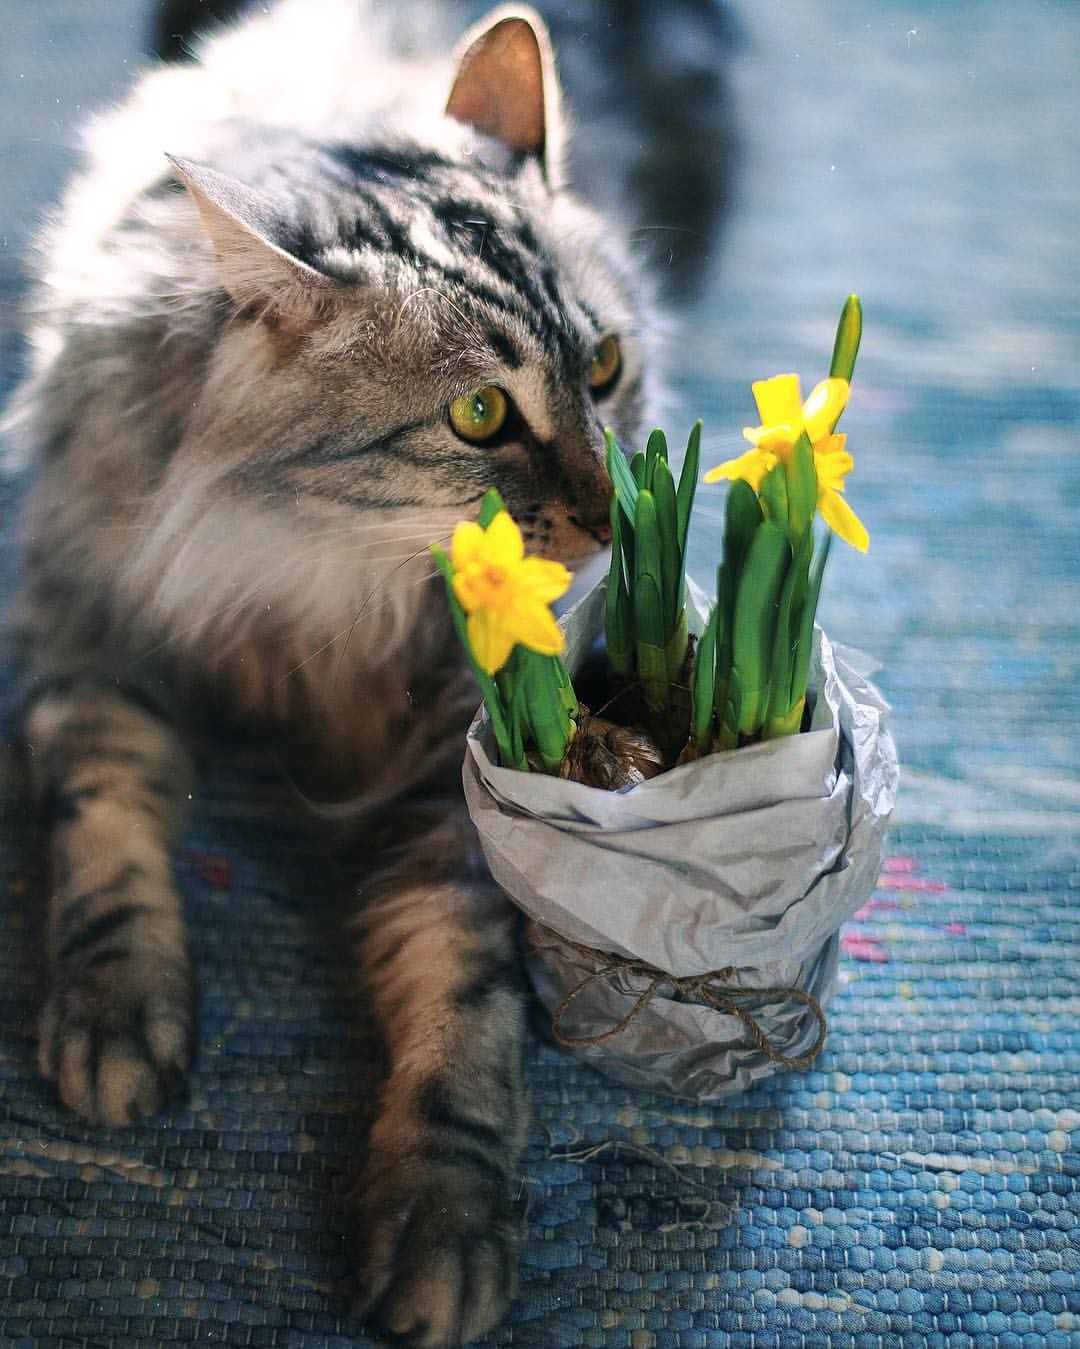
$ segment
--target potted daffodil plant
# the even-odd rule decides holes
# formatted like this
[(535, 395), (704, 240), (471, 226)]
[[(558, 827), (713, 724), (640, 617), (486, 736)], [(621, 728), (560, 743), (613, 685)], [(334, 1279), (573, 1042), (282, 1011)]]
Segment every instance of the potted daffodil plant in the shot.
[(885, 724), (886, 706), (868, 679), (866, 659), (831, 642), (814, 621), (832, 534), (864, 552), (870, 539), (844, 494), (853, 459), (837, 426), (848, 402), (861, 331), (861, 305), (852, 295), (842, 311), (828, 376), (803, 399), (797, 375), (782, 374), (752, 385), (760, 423), (743, 431), (751, 448), (705, 473), (703, 481), (729, 483), (713, 593), (710, 597), (686, 575), (687, 544), (700, 470), (700, 423), (693, 428), (677, 479), (661, 432), (629, 458), (608, 434), (612, 552), (608, 575), (557, 623), (549, 606), (568, 590), (571, 574), (560, 564), (525, 555), (522, 535), (495, 491), (488, 492), (477, 520), (458, 525), (448, 554), (435, 547), (453, 618), (485, 700), (468, 736), (463, 774), (467, 801), (493, 875), (525, 914), (532, 982), (552, 1016), (553, 1035), (620, 1080), (705, 1100), (724, 1097), (777, 1070), (810, 1062), (826, 1041), (825, 1005), (836, 980), (839, 925), (867, 899), (878, 877), (897, 781), (896, 752)]

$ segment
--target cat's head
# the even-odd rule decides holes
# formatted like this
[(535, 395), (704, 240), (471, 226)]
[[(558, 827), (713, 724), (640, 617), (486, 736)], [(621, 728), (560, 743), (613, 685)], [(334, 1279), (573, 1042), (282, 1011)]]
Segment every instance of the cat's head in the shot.
[(641, 435), (646, 361), (641, 277), (613, 224), (603, 222), (568, 193), (562, 180), (558, 95), (546, 33), (534, 13), (499, 11), (466, 38), (444, 113), (424, 126), (393, 127), (357, 136), (343, 125), (339, 139), (251, 137), (221, 169), (174, 161), (215, 250), (226, 315), (188, 442), (206, 463), (210, 443), (222, 491), (248, 490), (301, 516), (344, 524), (358, 510), (387, 519), (423, 516), (430, 537), (445, 536), (458, 519), (474, 517), (485, 488), (498, 487), (533, 551), (574, 563), (607, 542), (610, 486), (604, 462), (604, 425), (628, 445)]

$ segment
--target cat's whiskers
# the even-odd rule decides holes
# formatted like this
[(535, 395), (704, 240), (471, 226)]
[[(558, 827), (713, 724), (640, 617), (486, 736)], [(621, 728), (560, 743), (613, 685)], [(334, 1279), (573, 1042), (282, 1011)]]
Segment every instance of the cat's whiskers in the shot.
[(684, 226), (661, 224), (646, 225), (642, 224), (629, 232), (627, 237), (632, 241), (643, 235), (654, 233), (682, 234), (702, 241), (707, 243), (711, 241), (709, 234)]
[[(434, 512), (398, 517), (391, 520), (368, 520), (358, 515), (339, 523), (321, 524), (304, 533), (290, 534), (288, 543), (302, 545), (313, 541), (318, 544), (347, 537), (359, 544), (381, 548), (385, 545), (416, 542), (423, 539), (439, 540), (438, 529), (452, 510), (439, 512), (440, 519), (437, 523), (432, 517)], [(192, 537), (192, 527), (187, 519), (171, 527), (159, 519), (136, 521), (124, 518), (100, 522), (109, 531), (134, 533), (149, 538), (186, 540)], [(232, 538), (233, 530), (232, 522), (223, 525), (220, 537), (207, 530), (205, 518), (198, 523), (202, 542), (212, 547)], [(240, 557), (243, 561), (263, 551), (278, 553), (281, 544), (276, 538), (263, 538)], [(268, 495), (261, 500), (272, 509), (280, 505), (281, 497)], [(398, 532), (390, 534), (383, 532), (392, 528)]]
[[(315, 531), (296, 540), (315, 545), (307, 549), (307, 557), (291, 555), (245, 590), (217, 609), (202, 615), (193, 623), (170, 633), (166, 638), (144, 651), (131, 662), (131, 668), (151, 658), (171, 645), (179, 645), (197, 633), (227, 624), (263, 600), (279, 580), (302, 567), (305, 560), (317, 563), (324, 549), (318, 545), (325, 541), (325, 532)], [(382, 578), (369, 593), (348, 624), (322, 647), (320, 651), (345, 636), (347, 643), (362, 617), (393, 603), (394, 596), (390, 594), (381, 604), (372, 606), (371, 602), (381, 589), (389, 585), (400, 570), (427, 552), (432, 543), (447, 544), (451, 535), (446, 531), (429, 541), (426, 532), (418, 528), (411, 532), (395, 536), (387, 542), (414, 542), (420, 536), (426, 540), (419, 548), (404, 554), (388, 554), (380, 550), (383, 540), (368, 538), (353, 540), (338, 553), (338, 561), (353, 549), (379, 547), (379, 552), (363, 559), (380, 563), (396, 562), (389, 575)], [(249, 562), (265, 554), (278, 551), (278, 541), (267, 540), (239, 555), (242, 561)], [(406, 592), (431, 579), (437, 570), (432, 566), (423, 576), (401, 588)], [(320, 653), (316, 652), (284, 675), (283, 680)], [(368, 524), (363, 527), (369, 534), (377, 535), (381, 526)], [(356, 533), (356, 527), (341, 526), (339, 534)]]
[[(370, 603), (381, 587), (377, 587), (369, 595), (360, 609), (346, 626), (286, 672), (279, 682), (283, 683), (338, 642), (344, 637), (345, 644), (339, 656), (335, 669), (335, 679), (340, 673), (340, 669), (346, 654), (349, 642), (360, 621), (365, 615), (373, 613), (394, 603), (397, 596), (389, 595), (385, 597), (376, 606)], [(431, 581), (439, 572), (434, 567), (400, 587), (399, 593), (409, 592)], [(402, 566), (422, 554), (422, 549), (405, 559)]]
[[(293, 535), (290, 541), (294, 543), (323, 542), (348, 536), (355, 536), (363, 530), (375, 538), (353, 539), (357, 545), (381, 547), (384, 543), (389, 545), (412, 542), (427, 535), (426, 529), (419, 526), (402, 534), (381, 537), (377, 532), (381, 526), (361, 521), (327, 528), (319, 528), (308, 533)], [(157, 522), (148, 523), (123, 520), (102, 522), (102, 528), (118, 532), (140, 533), (144, 535), (159, 534), (164, 538), (186, 539), (190, 532), (180, 527), (166, 529)], [(270, 551), (277, 551), (277, 542), (266, 542), (258, 547)], [(380, 550), (378, 557), (382, 560), (388, 556)], [(254, 556), (258, 550), (254, 549), (244, 556)], [(432, 537), (431, 542), (439, 542), (438, 537)]]
[[(371, 601), (382, 586), (388, 586), (400, 570), (426, 550), (421, 549), (404, 559), (369, 595), (349, 626), (345, 642), (338, 663), (339, 671), (353, 634)], [(438, 567), (433, 568), (419, 579), (405, 586), (405, 590), (411, 590), (437, 573)], [(444, 535), (438, 542), (444, 545), (449, 542), (449, 535)], [(383, 601), (384, 605), (393, 601), (389, 598)]]
[(159, 642), (144, 650), (129, 663), (129, 670), (152, 658), (169, 647), (182, 645), (186, 639), (217, 624), (219, 620), (235, 617), (259, 598), (260, 592), (271, 579), (276, 579), (287, 570), (287, 564), (270, 577), (258, 584), (238, 599), (232, 598), (227, 604), (207, 614), (203, 614), (191, 624), (174, 630)]

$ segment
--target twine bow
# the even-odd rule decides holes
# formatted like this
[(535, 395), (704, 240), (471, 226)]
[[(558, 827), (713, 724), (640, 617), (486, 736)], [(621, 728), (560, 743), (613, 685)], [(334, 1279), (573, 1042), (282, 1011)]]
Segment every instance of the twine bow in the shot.
[[(731, 966), (692, 976), (675, 976), (639, 960), (619, 956), (580, 944), (547, 929), (557, 942), (597, 965), (560, 1003), (552, 1017), (552, 1033), (559, 1043), (571, 1049), (603, 1043), (626, 1030), (665, 985), (671, 986), (676, 1001), (695, 1001), (737, 1018), (747, 1030), (760, 1051), (772, 1061), (791, 1067), (805, 1066), (815, 1059), (824, 1047), (827, 1029), (826, 1019), (820, 1004), (809, 994), (796, 987), (744, 988), (729, 982), (737, 971)], [(617, 974), (648, 981), (648, 985), (623, 1017), (607, 1030), (588, 1036), (569, 1036), (561, 1030), (563, 1019), (576, 999), (595, 982)], [(798, 1057), (787, 1056), (773, 1047), (758, 1022), (737, 1000), (742, 999), (770, 1000), (779, 998), (794, 999), (808, 1007), (818, 1022), (818, 1036), (809, 1051)]]

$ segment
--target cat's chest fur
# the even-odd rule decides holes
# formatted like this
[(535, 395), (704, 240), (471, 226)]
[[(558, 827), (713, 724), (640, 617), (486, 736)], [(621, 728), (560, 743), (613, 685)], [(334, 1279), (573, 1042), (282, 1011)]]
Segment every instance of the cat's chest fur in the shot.
[(183, 714), (212, 744), (225, 728), (270, 751), (296, 786), (307, 796), (320, 801), (354, 800), (371, 807), (401, 794), (425, 779), (452, 785), (460, 761), (462, 737), (478, 698), (450, 625), (440, 580), (411, 611), (410, 639), (394, 645), (385, 627), (367, 623), (361, 606), (346, 629), (320, 634), (288, 620), (276, 624), (270, 613), (229, 650), (227, 658), (202, 661), (170, 676), (171, 685), (185, 690)]

